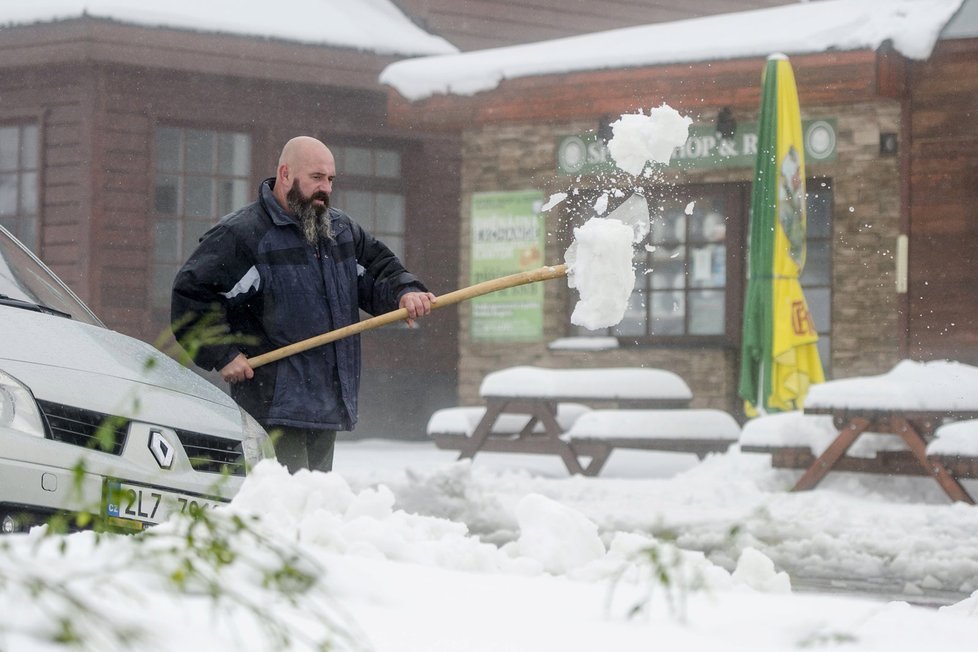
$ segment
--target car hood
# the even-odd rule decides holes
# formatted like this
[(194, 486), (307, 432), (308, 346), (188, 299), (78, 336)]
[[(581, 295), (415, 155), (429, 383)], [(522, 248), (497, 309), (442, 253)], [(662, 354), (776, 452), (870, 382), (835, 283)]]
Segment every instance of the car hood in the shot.
[(146, 343), (110, 330), (59, 317), (11, 307), (0, 306), (0, 367), (28, 385), (37, 398), (173, 427), (240, 438), (240, 410), (230, 397), (215, 386)]

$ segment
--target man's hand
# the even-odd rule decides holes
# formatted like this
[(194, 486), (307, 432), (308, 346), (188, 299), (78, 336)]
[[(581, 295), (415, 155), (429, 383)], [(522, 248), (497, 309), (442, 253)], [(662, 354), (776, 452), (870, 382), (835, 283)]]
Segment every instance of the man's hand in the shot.
[(405, 320), (409, 327), (414, 325), (414, 320), (430, 313), (433, 305), (438, 298), (431, 292), (409, 292), (402, 296), (399, 303), (399, 307), (408, 310), (408, 318)]
[(240, 353), (219, 371), (224, 382), (235, 383), (250, 379), (254, 377), (254, 371), (249, 364), (246, 357), (243, 353)]

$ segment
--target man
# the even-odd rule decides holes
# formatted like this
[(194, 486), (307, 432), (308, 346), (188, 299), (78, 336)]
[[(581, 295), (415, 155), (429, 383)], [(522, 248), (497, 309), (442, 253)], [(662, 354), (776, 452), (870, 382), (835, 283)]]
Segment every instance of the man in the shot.
[(360, 367), (360, 340), (353, 336), (252, 369), (247, 358), (359, 321), (359, 308), (376, 315), (404, 307), (409, 322), (430, 312), (435, 296), (402, 265), (395, 255), (344, 213), (329, 206), (336, 171), (333, 155), (323, 143), (311, 137), (296, 137), (283, 147), (275, 177), (262, 182), (257, 201), (227, 216), (202, 236), (199, 246), (175, 277), (170, 311), (175, 336), (200, 367), (219, 370), (223, 379), (231, 384), (231, 396), (270, 432), (279, 431), (275, 455), (292, 473), (301, 468), (331, 471), (336, 430), (351, 430), (356, 425)]

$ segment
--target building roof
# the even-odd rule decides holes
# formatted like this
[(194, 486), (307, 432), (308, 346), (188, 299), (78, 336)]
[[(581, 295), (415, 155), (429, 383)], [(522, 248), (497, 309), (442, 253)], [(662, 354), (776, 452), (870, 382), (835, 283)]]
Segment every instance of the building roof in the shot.
[(799, 54), (833, 51), (874, 50), (888, 42), (903, 56), (913, 59), (927, 59), (946, 24), (962, 6), (962, 0), (827, 0), (621, 29), (530, 44), (395, 62), (384, 70), (379, 81), (392, 87), (408, 100), (415, 101), (439, 94), (470, 95), (495, 88), (506, 79), (596, 70), (759, 57), (776, 52)]
[(160, 27), (208, 33), (240, 35), (290, 41), (304, 44), (353, 49), (382, 55), (407, 56), (447, 54), (457, 52), (457, 48), (444, 39), (426, 32), (414, 23), (389, 0), (285, 0), (273, 3), (242, 2), (237, 0), (66, 0), (31, 0), (27, 2), (4, 2), (0, 8), (0, 26), (6, 27), (65, 21), (88, 17), (147, 27)]

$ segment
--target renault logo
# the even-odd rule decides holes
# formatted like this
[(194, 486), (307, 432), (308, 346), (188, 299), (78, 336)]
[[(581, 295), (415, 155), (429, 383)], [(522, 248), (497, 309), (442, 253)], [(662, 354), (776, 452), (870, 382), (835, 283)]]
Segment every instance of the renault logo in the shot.
[(150, 431), (150, 434), (148, 446), (156, 461), (162, 469), (170, 469), (174, 458), (174, 447), (163, 435), (161, 431), (155, 429)]

